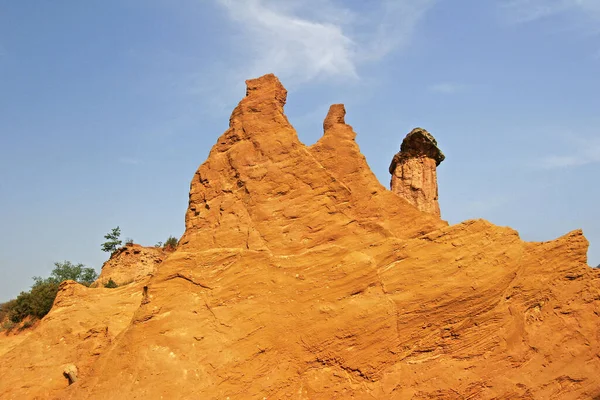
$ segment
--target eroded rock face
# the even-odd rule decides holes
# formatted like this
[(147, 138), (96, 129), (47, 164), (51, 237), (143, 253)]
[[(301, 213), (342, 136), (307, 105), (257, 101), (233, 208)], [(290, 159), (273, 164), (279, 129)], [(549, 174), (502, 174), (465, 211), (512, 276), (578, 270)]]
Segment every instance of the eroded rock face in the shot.
[[(176, 251), (166, 258), (148, 281), (115, 289), (87, 289), (73, 282), (63, 285), (54, 307), (32, 336), (0, 358), (0, 398), (113, 399), (117, 398), (294, 399), (592, 399), (600, 395), (600, 325), (600, 272), (586, 266), (587, 241), (580, 230), (544, 243), (523, 242), (516, 231), (476, 219), (451, 226), (430, 213), (424, 213), (381, 186), (361, 154), (351, 127), (345, 123), (343, 105), (332, 106), (324, 123), (324, 136), (312, 146), (303, 146), (283, 113), (286, 91), (272, 74), (248, 82), (248, 94), (233, 111), (228, 128), (192, 179), (185, 233)], [(78, 365), (78, 381), (69, 386), (61, 374), (66, 363)]]
[[(381, 186), (369, 168), (354, 139), (355, 135), (351, 127), (344, 123), (344, 105), (333, 105), (324, 123), (325, 134), (318, 143), (308, 148), (300, 142), (295, 131), (283, 113), (287, 93), (275, 75), (267, 75), (260, 78), (247, 81), (247, 95), (234, 110), (230, 119), (230, 127), (221, 137), (211, 151), (208, 159), (198, 170), (191, 183), (189, 205), (186, 215), (186, 231), (180, 241), (180, 249), (240, 248), (277, 254), (291, 254), (334, 241), (341, 245), (356, 235), (372, 242), (393, 234), (403, 237), (414, 237), (446, 224), (428, 216), (423, 216), (411, 207), (402, 205), (390, 206), (398, 200)], [(359, 214), (377, 222), (380, 228), (374, 229), (359, 222)]]
[(395, 155), (390, 165), (389, 170), (391, 176), (391, 191), (405, 199), (420, 210), (439, 217), (440, 211), (438, 200), (438, 189), (436, 168), (445, 158), (432, 135), (422, 128), (414, 128), (405, 138), (402, 143), (400, 152)]
[(102, 286), (111, 279), (119, 286), (143, 280), (149, 278), (156, 270), (160, 264), (168, 254), (162, 247), (146, 247), (136, 244), (130, 244), (116, 251), (103, 265), (99, 277), (92, 285), (93, 287)]
[[(69, 365), (76, 366), (77, 378), (88, 377), (100, 355), (108, 353), (117, 337), (129, 324), (142, 299), (142, 286), (134, 284), (114, 289), (99, 288), (89, 288), (72, 281), (66, 281), (61, 284), (52, 309), (34, 330), (28, 333), (25, 339), (5, 354), (0, 354), (0, 399), (63, 399), (67, 397), (66, 388), (76, 389), (79, 381), (71, 385), (64, 375), (65, 372), (73, 372)], [(118, 369), (119, 362), (111, 361)]]

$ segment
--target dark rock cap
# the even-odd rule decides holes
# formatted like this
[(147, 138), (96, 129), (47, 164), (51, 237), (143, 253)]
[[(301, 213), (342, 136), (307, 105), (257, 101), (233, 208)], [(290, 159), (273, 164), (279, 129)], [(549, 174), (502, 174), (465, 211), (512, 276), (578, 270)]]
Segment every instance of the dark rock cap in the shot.
[(435, 160), (437, 166), (446, 158), (442, 152), (437, 146), (437, 142), (433, 136), (427, 131), (421, 128), (415, 128), (405, 137), (401, 145), (400, 152), (395, 155), (389, 169), (390, 173), (393, 174), (397, 163), (404, 159), (424, 156)]

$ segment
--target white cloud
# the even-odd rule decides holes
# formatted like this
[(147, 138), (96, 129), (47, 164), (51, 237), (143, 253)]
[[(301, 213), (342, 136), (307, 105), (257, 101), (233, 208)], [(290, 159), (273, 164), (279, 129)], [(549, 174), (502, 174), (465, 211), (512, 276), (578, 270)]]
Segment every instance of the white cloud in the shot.
[(551, 169), (575, 167), (589, 164), (600, 163), (600, 139), (578, 138), (572, 138), (571, 144), (573, 148), (570, 154), (556, 155), (551, 155), (546, 157), (541, 160), (541, 167), (545, 169)]
[(358, 68), (361, 63), (376, 61), (395, 49), (408, 43), (419, 21), (436, 0), (381, 0), (369, 4), (369, 12), (360, 13), (331, 0), (289, 0), (285, 2), (278, 0), (217, 0), (227, 11), (232, 20), (243, 29), (245, 35), (238, 38), (240, 47), (247, 50), (250, 66), (239, 73), (247, 77), (273, 72), (292, 84), (304, 82), (319, 78), (358, 79)]
[(465, 90), (466, 86), (462, 84), (458, 83), (450, 82), (445, 82), (428, 86), (428, 90), (432, 92), (444, 94), (454, 94)]
[[(586, 36), (596, 36), (600, 35), (600, 0), (500, 0), (500, 4), (505, 18), (511, 23), (519, 24), (526, 23), (532, 23), (552, 19), (552, 29), (557, 30), (562, 34), (566, 31), (573, 32), (579, 35)], [(592, 57), (596, 57), (596, 54), (600, 54), (597, 49), (592, 51)]]

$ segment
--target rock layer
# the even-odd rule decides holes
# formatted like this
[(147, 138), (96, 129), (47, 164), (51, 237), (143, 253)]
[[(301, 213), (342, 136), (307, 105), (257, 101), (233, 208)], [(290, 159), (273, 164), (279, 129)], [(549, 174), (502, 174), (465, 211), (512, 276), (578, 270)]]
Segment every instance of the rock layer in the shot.
[(440, 211), (438, 200), (438, 189), (436, 168), (446, 158), (437, 146), (437, 142), (430, 133), (421, 128), (414, 128), (405, 138), (402, 143), (400, 152), (395, 155), (388, 170), (392, 174), (390, 186), (392, 191), (422, 211), (432, 214), (439, 217)]
[[(0, 359), (0, 375), (10, 379), (0, 381), (0, 398), (30, 398), (42, 392), (44, 398), (77, 399), (145, 398), (269, 399), (466, 399), (530, 398), (588, 399), (600, 396), (600, 325), (600, 274), (586, 265), (587, 240), (576, 230), (552, 242), (524, 243), (515, 231), (478, 220), (450, 226), (435, 216), (421, 211), (380, 186), (361, 154), (351, 127), (344, 122), (344, 106), (334, 104), (325, 120), (323, 137), (311, 147), (302, 145), (283, 113), (286, 91), (272, 74), (248, 82), (248, 93), (231, 115), (230, 126), (192, 179), (185, 232), (176, 251), (169, 256), (143, 288), (89, 289), (67, 285), (48, 317), (43, 320), (36, 341), (26, 340)], [(56, 321), (69, 315), (61, 310), (69, 303), (88, 310), (81, 318), (110, 319), (114, 312), (96, 298), (107, 293), (137, 303), (128, 323), (107, 329), (119, 334), (96, 346), (85, 339), (89, 323), (71, 331)], [(78, 381), (68, 386), (61, 374), (66, 363), (78, 366)], [(35, 354), (60, 361), (41, 365)], [(39, 373), (57, 381), (38, 383)], [(59, 327), (68, 342), (60, 341)]]

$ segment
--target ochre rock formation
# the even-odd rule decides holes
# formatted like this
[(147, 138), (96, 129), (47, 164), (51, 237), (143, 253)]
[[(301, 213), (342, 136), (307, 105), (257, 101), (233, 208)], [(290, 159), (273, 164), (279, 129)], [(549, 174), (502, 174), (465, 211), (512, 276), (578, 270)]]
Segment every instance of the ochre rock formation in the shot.
[(401, 151), (395, 155), (390, 165), (389, 170), (391, 176), (391, 191), (403, 198), (420, 210), (440, 217), (440, 210), (438, 200), (438, 189), (436, 168), (446, 158), (437, 146), (437, 142), (430, 133), (421, 128), (415, 128), (406, 136), (401, 145)]
[[(149, 280), (115, 289), (87, 288), (71, 283), (64, 284), (52, 310), (32, 335), (0, 358), (0, 398), (111, 399), (433, 399), (592, 399), (600, 396), (600, 274), (586, 264), (587, 241), (578, 230), (550, 242), (524, 243), (514, 230), (474, 219), (451, 227), (431, 213), (424, 213), (381, 186), (369, 169), (344, 118), (344, 106), (332, 105), (324, 124), (325, 135), (311, 147), (301, 144), (283, 112), (287, 92), (273, 74), (248, 81), (248, 93), (231, 114), (230, 125), (192, 179), (185, 231), (177, 250), (167, 257)], [(76, 365), (79, 379), (70, 386), (62, 374), (66, 365)]]
[[(88, 376), (100, 355), (109, 351), (118, 335), (130, 324), (132, 317), (142, 298), (142, 287), (135, 284), (113, 289), (100, 288), (88, 288), (73, 281), (67, 281), (62, 283), (52, 309), (43, 319), (38, 327), (28, 333), (24, 340), (4, 353), (0, 355), (0, 399), (61, 399), (65, 397), (64, 389), (70, 384), (64, 373), (66, 369), (72, 370), (71, 365), (78, 369), (78, 377)], [(0, 335), (0, 343), (5, 340)], [(124, 398), (117, 396), (113, 398)]]
[(145, 247), (138, 244), (129, 244), (115, 251), (111, 256), (103, 265), (98, 279), (91, 285), (92, 287), (103, 286), (111, 279), (119, 286), (133, 282), (137, 282), (145, 279), (154, 274), (160, 264), (168, 254), (162, 247)]

